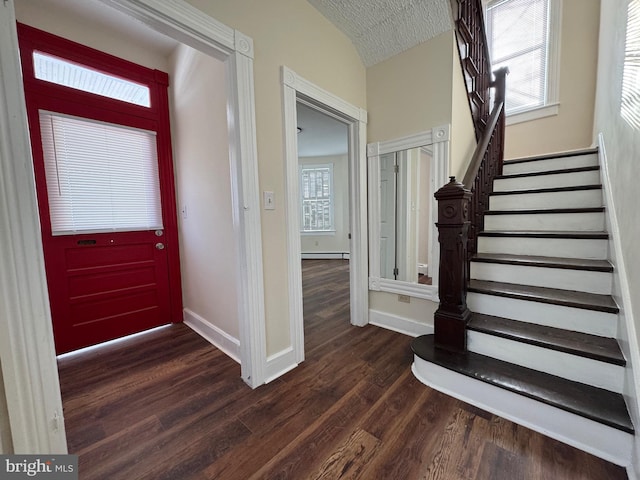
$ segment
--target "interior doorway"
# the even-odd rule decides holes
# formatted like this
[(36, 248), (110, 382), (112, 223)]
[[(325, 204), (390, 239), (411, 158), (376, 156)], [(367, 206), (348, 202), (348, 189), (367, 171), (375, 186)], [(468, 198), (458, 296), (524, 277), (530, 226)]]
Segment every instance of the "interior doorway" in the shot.
[(349, 133), (347, 124), (298, 99), (296, 107), (297, 121), (297, 135), (300, 200), (298, 204), (301, 230), (300, 234), (305, 351), (310, 352), (319, 345), (309, 344), (309, 338), (321, 343), (337, 334), (336, 329), (341, 330), (349, 326), (350, 299), (349, 276), (350, 241), (349, 178)]
[(345, 126), (347, 130), (348, 197), (349, 237), (349, 319), (351, 324), (361, 326), (368, 324), (368, 281), (366, 147), (366, 112), (333, 95), (301, 77), (286, 67), (282, 67), (282, 78), (284, 101), (284, 118), (287, 195), (286, 199), (290, 328), (292, 349), (281, 356), (280, 370), (289, 369), (302, 362), (305, 358), (304, 337), (304, 326), (301, 261), (302, 255), (301, 241), (302, 221), (301, 215), (300, 174), (298, 155), (298, 105), (301, 104), (315, 112), (329, 117)]

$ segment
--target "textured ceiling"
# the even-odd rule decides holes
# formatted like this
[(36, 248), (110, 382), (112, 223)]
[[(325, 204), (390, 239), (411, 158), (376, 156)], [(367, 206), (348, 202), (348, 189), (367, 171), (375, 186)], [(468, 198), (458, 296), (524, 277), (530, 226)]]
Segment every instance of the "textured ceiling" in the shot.
[(387, 59), (452, 28), (450, 0), (308, 0), (314, 7), (351, 39), (364, 63), (368, 67)]

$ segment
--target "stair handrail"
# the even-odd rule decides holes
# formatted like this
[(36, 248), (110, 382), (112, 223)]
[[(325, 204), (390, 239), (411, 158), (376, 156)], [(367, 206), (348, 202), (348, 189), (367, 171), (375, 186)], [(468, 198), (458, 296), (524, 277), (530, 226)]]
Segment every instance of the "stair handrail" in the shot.
[[(457, 14), (456, 27), (461, 63), (467, 86), (470, 106), (478, 143), (463, 179), (463, 183), (457, 182), (455, 177), (450, 177), (450, 182), (438, 190), (435, 195), (438, 205), (438, 238), (440, 246), (439, 285), (439, 306), (434, 315), (435, 347), (466, 353), (467, 348), (466, 327), (471, 315), (466, 303), (471, 257), (477, 253), (477, 238), (484, 225), (484, 213), (488, 206), (494, 178), (502, 173), (504, 152), (505, 108), (505, 86), (508, 69), (504, 67), (494, 72), (492, 80), (481, 0), (457, 0), (453, 12)], [(490, 101), (490, 91), (495, 90), (491, 115), (485, 115)], [(464, 48), (459, 47), (461, 41), (466, 42)], [(471, 55), (481, 52), (477, 58)], [(465, 51), (469, 56), (463, 57)], [(478, 61), (482, 63), (478, 69)]]
[(489, 197), (493, 190), (493, 181), (497, 175), (502, 175), (504, 154), (505, 106), (504, 97), (506, 76), (509, 72), (508, 68), (504, 67), (494, 72), (495, 80), (490, 83), (495, 92), (494, 107), (482, 136), (475, 150), (462, 182), (472, 193), (470, 208), (470, 227), (468, 233), (468, 245), (466, 258), (467, 264), (473, 255), (477, 254), (477, 237), (479, 232), (483, 230), (484, 224), (484, 212), (489, 208)]

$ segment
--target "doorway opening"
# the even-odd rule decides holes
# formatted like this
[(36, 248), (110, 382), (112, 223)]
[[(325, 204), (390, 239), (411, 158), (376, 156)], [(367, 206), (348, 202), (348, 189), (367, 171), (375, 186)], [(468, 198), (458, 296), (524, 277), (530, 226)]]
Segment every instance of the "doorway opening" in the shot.
[(333, 338), (349, 327), (350, 301), (349, 274), (350, 241), (349, 180), (349, 132), (346, 124), (298, 99), (296, 106), (299, 183), (300, 198), (299, 202), (303, 305), (305, 352), (312, 353), (314, 349)]
[[(303, 219), (299, 154), (299, 140), (298, 125), (298, 113), (316, 115), (320, 119), (327, 117), (346, 128), (347, 138), (348, 207), (346, 201), (344, 207), (348, 208), (348, 213), (343, 211), (344, 218), (348, 217), (348, 251), (348, 258), (349, 293), (348, 300), (349, 308), (348, 317), (351, 325), (362, 326), (368, 324), (368, 277), (366, 155), (366, 111), (356, 107), (313, 84), (286, 67), (282, 67), (282, 79), (284, 102), (284, 115), (286, 179), (287, 198), (286, 202), (289, 287), (289, 300), (291, 349), (274, 356), (277, 360), (272, 371), (279, 373), (293, 368), (305, 359), (304, 321), (301, 262), (304, 238), (301, 242), (301, 231), (304, 237), (305, 221), (311, 227), (317, 219), (311, 216), (307, 219)], [(333, 168), (320, 165), (318, 170), (314, 172), (316, 180), (322, 185), (323, 174), (331, 177)], [(305, 249), (315, 247), (315, 240), (320, 245), (320, 237), (316, 237), (311, 246), (305, 244)], [(329, 253), (335, 254), (342, 248), (334, 245)], [(327, 216), (331, 222), (331, 212)]]
[(173, 167), (166, 73), (146, 68), (20, 23), (18, 29), (41, 228), (56, 353), (61, 354), (182, 320), (182, 310)]

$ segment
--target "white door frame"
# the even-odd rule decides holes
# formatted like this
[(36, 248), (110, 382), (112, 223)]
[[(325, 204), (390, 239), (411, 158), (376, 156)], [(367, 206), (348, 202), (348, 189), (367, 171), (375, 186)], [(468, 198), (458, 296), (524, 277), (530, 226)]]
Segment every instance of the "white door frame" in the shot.
[[(0, 361), (6, 399), (6, 412), (0, 398), (0, 443), (2, 449), (26, 454), (65, 453), (67, 448), (47, 289), (20, 63), (13, 0), (5, 0), (0, 6), (0, 246)], [(100, 0), (105, 3), (141, 21), (156, 30), (225, 62), (227, 75), (234, 228), (240, 245), (239, 292), (241, 376), (253, 388), (263, 384), (266, 359), (264, 296), (253, 77), (253, 46), (252, 39), (212, 18), (181, 0)], [(12, 448), (2, 433), (4, 413), (8, 414)]]
[(289, 310), (291, 345), (291, 368), (304, 360), (304, 340), (301, 259), (299, 202), (299, 185), (297, 143), (297, 118), (296, 103), (300, 99), (307, 105), (331, 116), (346, 124), (349, 130), (349, 174), (350, 246), (350, 316), (352, 325), (363, 326), (368, 324), (368, 266), (366, 136), (367, 114), (365, 110), (354, 106), (303, 78), (283, 65), (282, 72), (286, 178), (286, 205), (287, 233)]

